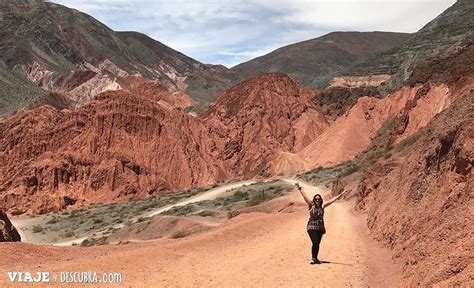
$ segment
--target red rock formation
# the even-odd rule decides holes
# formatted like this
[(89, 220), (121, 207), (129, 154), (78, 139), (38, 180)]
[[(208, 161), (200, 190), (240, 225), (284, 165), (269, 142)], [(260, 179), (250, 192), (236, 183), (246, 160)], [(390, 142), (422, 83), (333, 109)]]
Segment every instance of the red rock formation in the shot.
[(382, 99), (364, 96), (358, 99), (355, 105), (350, 108), (346, 113), (338, 118), (318, 137), (309, 145), (302, 150), (297, 155), (307, 163), (307, 169), (312, 169), (318, 166), (332, 166), (352, 159), (368, 148), (374, 138), (385, 122), (396, 117), (396, 133), (390, 141), (394, 143), (398, 143), (425, 127), (436, 115), (448, 107), (459, 95), (463, 95), (474, 88), (474, 77), (464, 77), (460, 80), (448, 86), (443, 83), (434, 83), (430, 81), (422, 85), (418, 84), (414, 87), (406, 86)]
[(219, 145), (201, 121), (178, 109), (165, 109), (157, 102), (122, 91), (103, 93), (89, 104), (73, 111), (60, 111), (49, 106), (42, 106), (34, 110), (18, 113), (0, 123), (0, 208), (15, 214), (27, 212), (42, 213), (59, 210), (77, 201), (77, 205), (98, 202), (114, 202), (136, 197), (145, 197), (149, 195), (211, 184), (228, 176), (221, 162), (216, 159)]
[(133, 94), (136, 94), (146, 98), (160, 103), (164, 107), (169, 108), (173, 108), (177, 107), (184, 108), (191, 106), (196, 102), (188, 96), (182, 91), (174, 91), (173, 93), (172, 84), (165, 85), (166, 82), (161, 80), (148, 80), (141, 77), (128, 77), (124, 82), (122, 86)]
[[(474, 241), (472, 230), (474, 216), (472, 212), (474, 149), (474, 110), (472, 106), (473, 93), (468, 93), (454, 101), (450, 107), (435, 117), (431, 123), (417, 133), (414, 144), (401, 150), (389, 159), (374, 164), (364, 171), (358, 187), (359, 208), (364, 209), (368, 212), (368, 225), (377, 239), (381, 240), (394, 249), (395, 256), (403, 261), (405, 274), (414, 286), (438, 284), (445, 286), (465, 285), (472, 282), (474, 267), (472, 260)], [(411, 145), (407, 142), (400, 145)]]
[(293, 173), (304, 168), (304, 163), (295, 154), (314, 140), (327, 128), (328, 124), (326, 120), (316, 108), (311, 99), (314, 95), (313, 91), (302, 86), (296, 81), (281, 73), (268, 73), (253, 78), (240, 83), (219, 96), (200, 116), (207, 124), (212, 132), (218, 135), (223, 141), (224, 145), (221, 149), (220, 157), (232, 173), (246, 177), (262, 176), (266, 177), (275, 175), (279, 173)]
[(16, 229), (12, 224), (5, 213), (4, 212), (0, 210), (0, 242), (10, 242), (21, 241), (21, 237)]
[(397, 114), (403, 109), (407, 101), (415, 96), (416, 92), (419, 87), (413, 88), (404, 87), (403, 89), (383, 99), (379, 99), (371, 97), (361, 97), (354, 106), (343, 115), (338, 118), (318, 137), (297, 154), (308, 163), (306, 169), (311, 169), (320, 166), (331, 166), (352, 159), (357, 155), (365, 150), (370, 144), (377, 132), (385, 121)]

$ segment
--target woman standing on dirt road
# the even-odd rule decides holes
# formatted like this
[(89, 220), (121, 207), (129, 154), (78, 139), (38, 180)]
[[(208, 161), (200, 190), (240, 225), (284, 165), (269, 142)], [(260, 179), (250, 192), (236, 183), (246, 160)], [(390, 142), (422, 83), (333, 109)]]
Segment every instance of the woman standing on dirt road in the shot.
[(341, 197), (346, 191), (345, 191), (328, 201), (329, 202), (323, 203), (322, 195), (318, 194), (314, 195), (313, 200), (314, 201), (310, 201), (306, 194), (302, 191), (302, 187), (297, 182), (295, 185), (302, 195), (309, 208), (310, 214), (307, 226), (307, 231), (312, 242), (312, 259), (310, 264), (318, 264), (322, 263), (318, 259), (319, 247), (322, 237), (326, 232), (324, 224), (324, 209), (331, 204)]

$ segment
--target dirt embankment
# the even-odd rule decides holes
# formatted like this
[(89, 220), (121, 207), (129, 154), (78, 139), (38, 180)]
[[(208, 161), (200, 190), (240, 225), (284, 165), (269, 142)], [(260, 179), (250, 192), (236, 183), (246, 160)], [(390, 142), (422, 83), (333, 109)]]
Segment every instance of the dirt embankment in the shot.
[(453, 285), (474, 285), (474, 269), (473, 262), (474, 232), (472, 226), (474, 219), (472, 211), (473, 188), (474, 142), (474, 110), (472, 104), (473, 92), (459, 98), (448, 108), (435, 117), (427, 126), (405, 141), (396, 146), (391, 157), (380, 160), (360, 173), (360, 177), (351, 176), (344, 180), (348, 182), (355, 180), (358, 184), (350, 183), (358, 199), (358, 208), (368, 212), (368, 225), (375, 237), (383, 242), (395, 252), (395, 257), (404, 263), (403, 269), (404, 275), (411, 285), (430, 285), (434, 284)]

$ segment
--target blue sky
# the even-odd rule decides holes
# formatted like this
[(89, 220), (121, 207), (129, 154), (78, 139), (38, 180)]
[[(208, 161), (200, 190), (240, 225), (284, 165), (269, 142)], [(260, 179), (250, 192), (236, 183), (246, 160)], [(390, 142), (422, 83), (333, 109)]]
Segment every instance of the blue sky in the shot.
[(343, 0), (322, 1), (314, 0), (255, 0), (251, 1), (221, 0), (194, 1), (190, 0), (116, 0), (112, 1), (100, 0), (53, 0), (53, 2), (77, 9), (94, 17), (114, 30), (123, 31), (136, 31), (141, 32), (183, 53), (204, 63), (221, 64), (230, 67), (264, 54), (285, 45), (321, 36), (333, 31), (380, 31), (415, 32), (450, 6), (455, 3), (455, 0)]

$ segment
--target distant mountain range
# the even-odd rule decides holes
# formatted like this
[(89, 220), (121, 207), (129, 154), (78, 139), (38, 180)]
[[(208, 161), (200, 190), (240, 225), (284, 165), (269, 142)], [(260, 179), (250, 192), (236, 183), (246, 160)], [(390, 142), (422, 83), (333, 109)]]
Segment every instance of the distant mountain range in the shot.
[[(230, 81), (222, 76), (222, 68), (214, 65), (205, 65), (150, 38), (143, 34), (135, 32), (115, 32), (89, 15), (57, 4), (37, 0), (25, 1), (9, 1), (1, 0), (0, 5), (0, 59), (8, 69), (46, 90), (68, 95), (73, 104), (82, 105), (94, 96), (112, 86), (120, 87), (127, 77), (139, 75), (148, 79), (159, 79), (166, 83), (172, 91), (183, 91), (196, 100), (198, 104), (204, 105), (210, 101), (217, 92), (229, 86)], [(0, 115), (4, 115), (16, 110), (36, 97), (37, 93), (25, 97), (20, 105), (11, 104), (16, 102), (14, 95), (9, 95), (0, 109)], [(78, 73), (84, 76), (85, 72), (91, 72), (78, 81)], [(75, 88), (82, 86), (79, 94)]]
[[(0, 117), (26, 107), (34, 107), (42, 103), (57, 104), (60, 108), (82, 106), (103, 91), (129, 87), (130, 77), (140, 77), (151, 80), (159, 80), (172, 92), (180, 92), (181, 97), (189, 97), (193, 100), (185, 108), (189, 111), (199, 111), (210, 103), (219, 93), (241, 81), (265, 72), (280, 72), (288, 75), (308, 87), (322, 89), (328, 86), (334, 77), (362, 77), (372, 75), (393, 75), (376, 93), (365, 90), (354, 92), (358, 94), (382, 95), (399, 88), (408, 77), (414, 66), (438, 52), (456, 49), (472, 38), (474, 25), (472, 19), (473, 1), (459, 1), (415, 34), (384, 32), (335, 32), (313, 39), (286, 46), (229, 69), (221, 65), (203, 64), (143, 34), (136, 32), (115, 32), (89, 15), (57, 4), (35, 0), (10, 1), (2, 0), (0, 4), (0, 23), (2, 27), (0, 34), (0, 80), (3, 85), (0, 103)], [(325, 101), (334, 97), (332, 92), (324, 95)], [(342, 106), (353, 105), (352, 100)], [(337, 91), (338, 95), (348, 93)]]
[(379, 32), (333, 32), (326, 35), (313, 39), (289, 45), (231, 68), (230, 71), (236, 74), (238, 79), (246, 79), (265, 72), (282, 72), (296, 79), (305, 86), (316, 88), (321, 88), (328, 84), (331, 79), (339, 74), (350, 66), (368, 59), (374, 55), (391, 49), (398, 46), (409, 38), (411, 34), (405, 33)]

